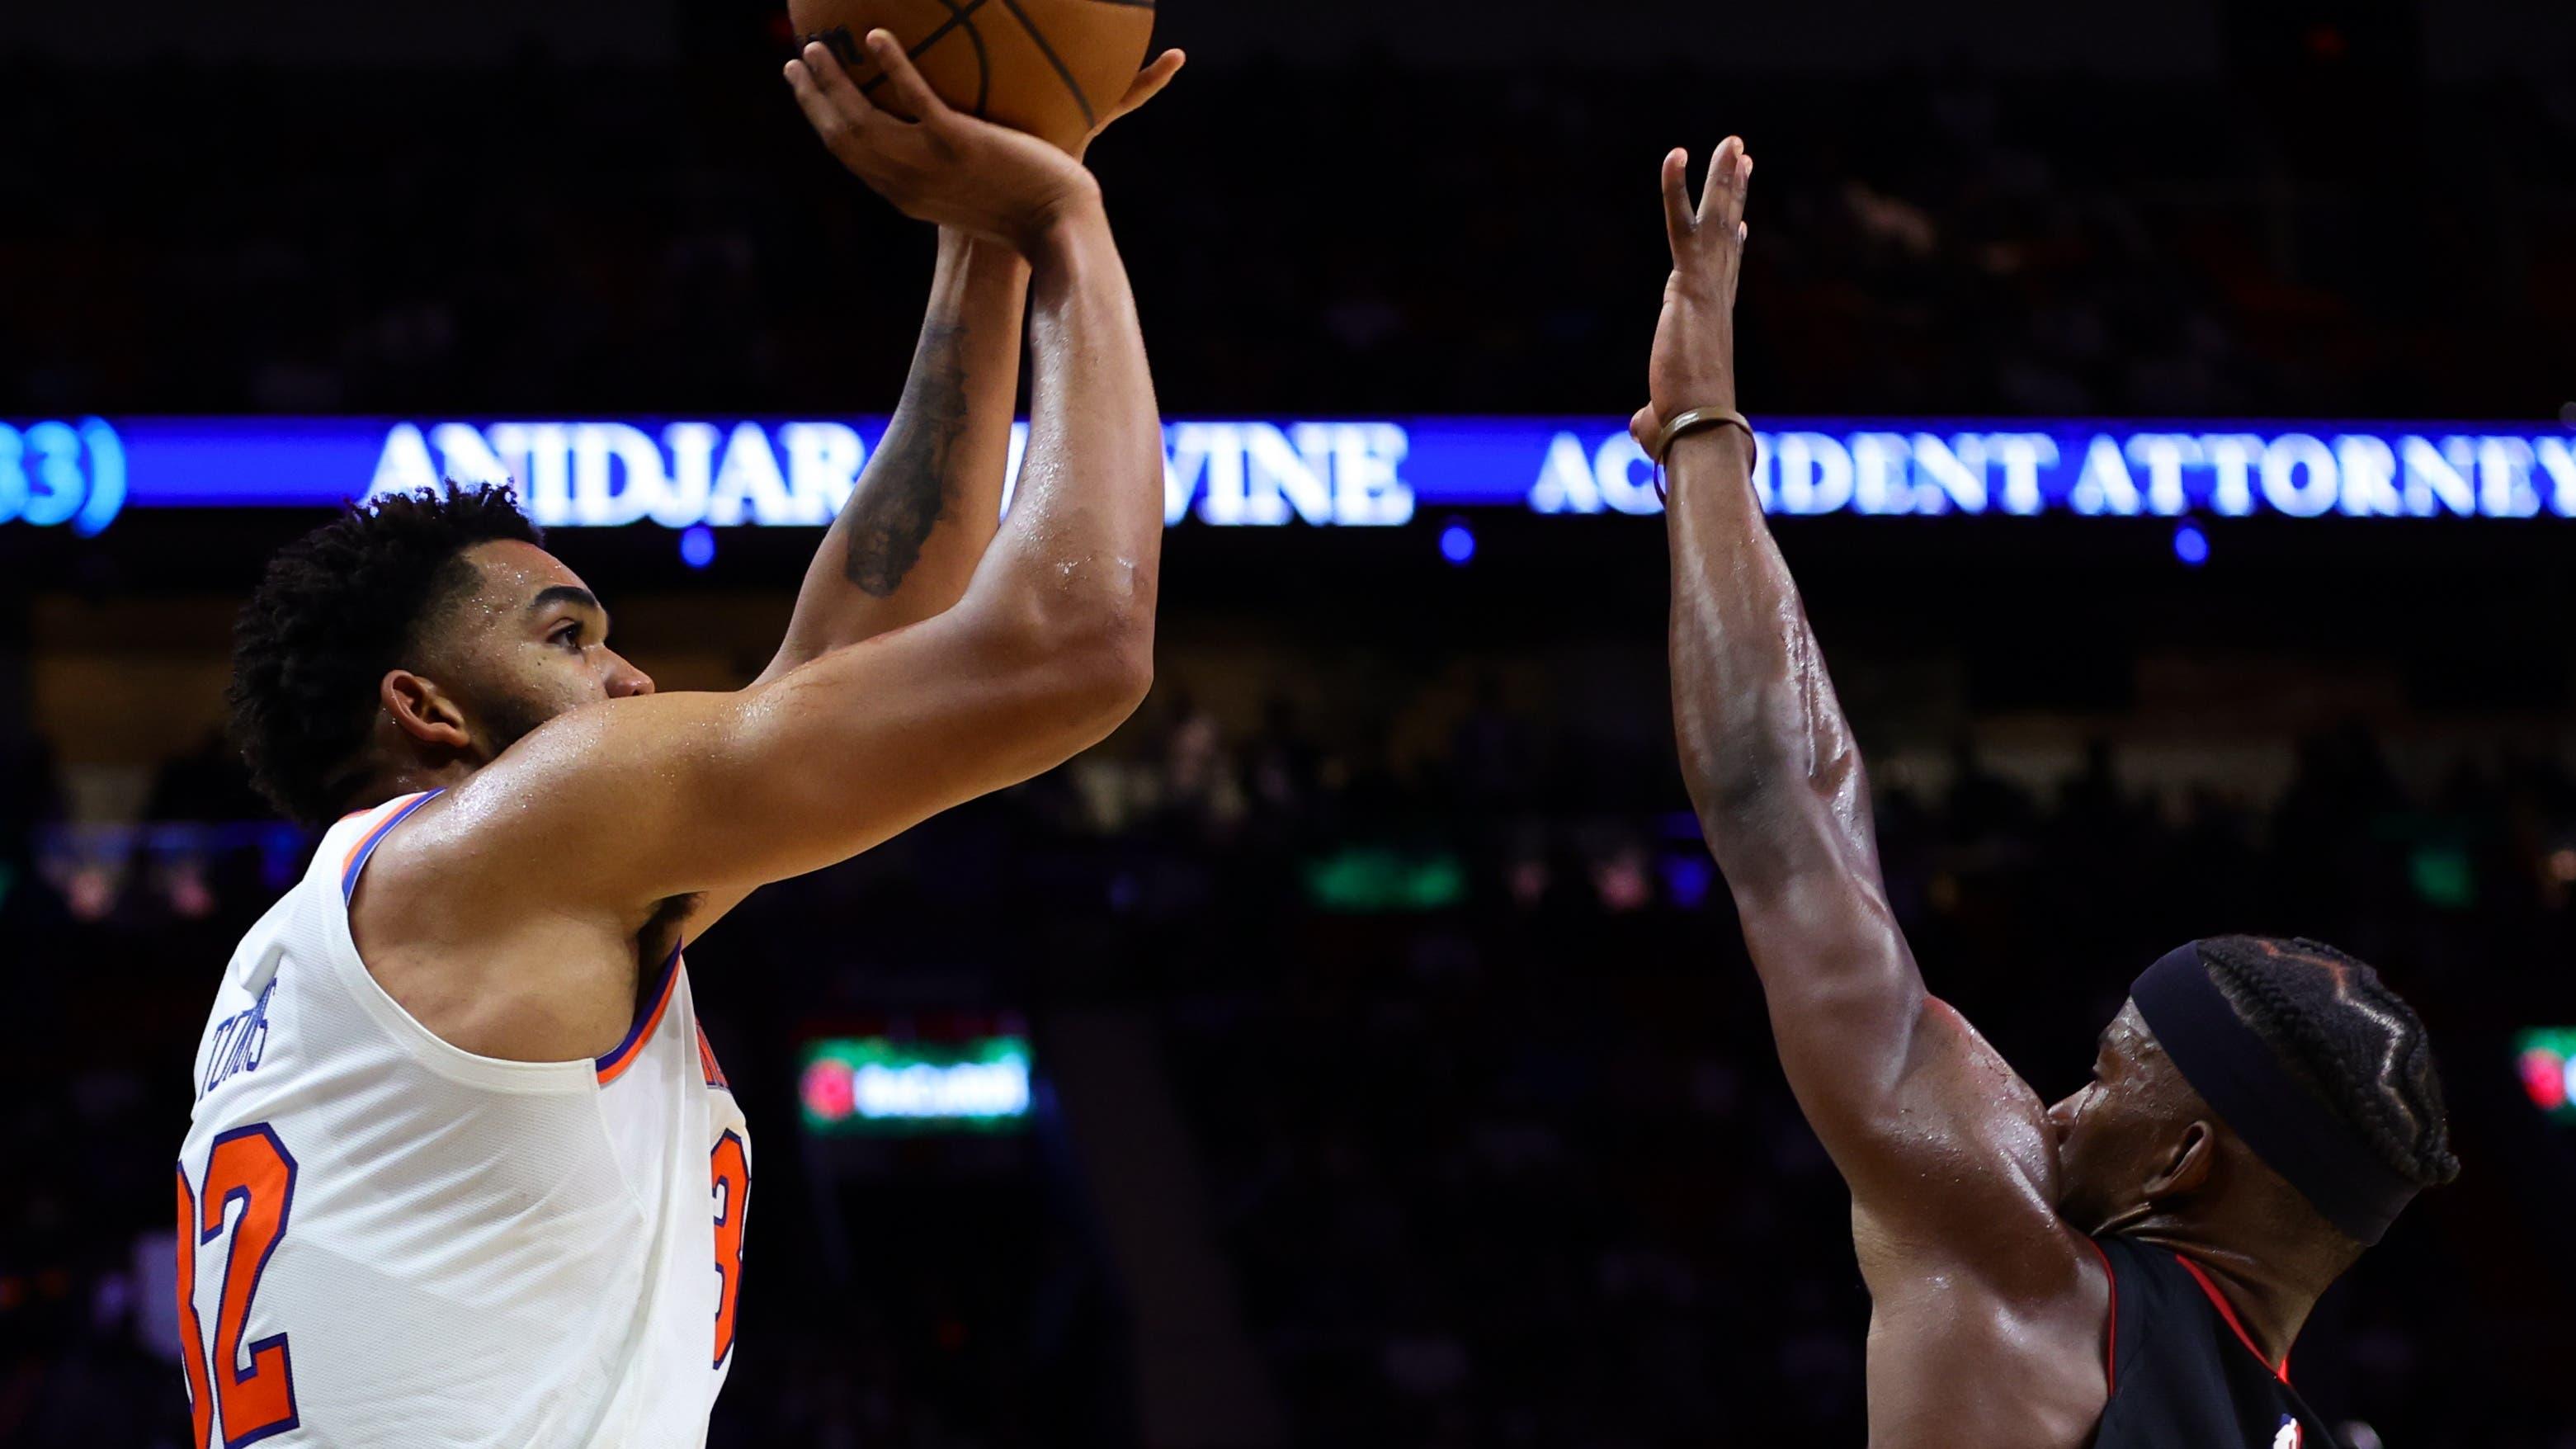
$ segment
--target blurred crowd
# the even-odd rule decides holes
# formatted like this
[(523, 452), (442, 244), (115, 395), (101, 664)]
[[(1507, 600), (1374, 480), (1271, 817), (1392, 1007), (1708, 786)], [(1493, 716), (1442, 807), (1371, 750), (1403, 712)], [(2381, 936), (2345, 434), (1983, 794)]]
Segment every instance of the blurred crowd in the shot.
[[(1131, 1326), (1059, 1119), (969, 1159), (921, 1143), (861, 1171), (796, 1142), (796, 1044), (830, 1021), (952, 1009), (1022, 1012), (1039, 1026), (1075, 1007), (1142, 1012), (1201, 1165), (1218, 1239), (1295, 1444), (1351, 1449), (1855, 1445), (1866, 1296), (1849, 1248), (1848, 1200), (1780, 1080), (1756, 988), (1665, 743), (1602, 735), (1490, 690), (1431, 743), (1272, 708), (1220, 716), (1168, 677), (1136, 725), (1075, 766), (936, 820), (856, 862), (763, 892), (689, 956), (709, 1030), (763, 1145), (738, 1357), (715, 1444), (931, 1449), (1139, 1443)], [(2232, 85), (1939, 73), (1715, 78), (1681, 69), (1454, 71), (1246, 64), (1197, 70), (1095, 149), (1171, 414), (1623, 413), (1637, 402), (1665, 261), (1653, 175), (1664, 150), (1744, 132), (1759, 158), (1740, 332), (1747, 405), (1775, 413), (2534, 417), (2559, 409), (2576, 374), (2576, 86), (2325, 71)], [(753, 32), (658, 74), (529, 60), (495, 72), (1, 65), (0, 241), (0, 419), (99, 414), (695, 415), (884, 412), (910, 360), (930, 245), (821, 156)], [(1941, 770), (1884, 773), (1877, 800), (1890, 897), (1929, 976), (2046, 1096), (2074, 1089), (2131, 973), (2188, 937), (2236, 930), (2320, 936), (2377, 963), (2436, 1031), (2468, 1172), (2411, 1212), (2302, 1340), (2301, 1386), (2367, 1449), (2576, 1449), (2572, 1140), (2519, 1095), (2512, 1033), (2576, 1020), (2576, 786), (2566, 756), (2469, 751), (2446, 779), (2401, 778), (2361, 729), (2308, 740), (2284, 791), (2134, 793), (2110, 744), (2044, 788), (1963, 743)], [(0, 1196), (0, 1444), (31, 1449), (178, 1447), (188, 1425), (170, 1343), (168, 1180), (215, 973), (311, 848), (255, 800), (220, 741), (161, 766), (134, 825), (77, 824), (48, 749), (0, 711), (0, 983), (10, 1002), (0, 1110), (16, 1166)], [(2441, 640), (2474, 663), (2540, 634)]]
[[(1653, 176), (1662, 151), (1742, 130), (1761, 159), (1744, 303), (1747, 394), (1772, 412), (2453, 417), (2550, 416), (2576, 367), (2576, 217), (2565, 158), (2576, 153), (2576, 89), (2359, 76), (2343, 86), (1985, 78), (1969, 73), (1717, 80), (1688, 72), (1478, 74), (1246, 65), (1194, 74), (1096, 148), (1171, 411), (1189, 413), (1558, 412), (1632, 407), (1665, 265)], [(0, 67), (0, 133), (60, 141), (0, 150), (0, 189), (18, 200), (0, 239), (0, 286), (0, 413), (770, 413), (882, 411), (899, 387), (927, 271), (927, 241), (821, 157), (758, 44), (707, 54), (685, 75), (608, 73), (539, 62), (478, 76), (149, 67), (125, 74)]]
[[(794, 1042), (833, 1013), (1003, 1004), (1039, 1022), (1068, 1007), (1112, 1004), (1146, 1013), (1202, 1165), (1214, 1225), (1298, 1445), (1794, 1446), (1860, 1443), (1866, 1299), (1850, 1254), (1847, 1198), (1784, 1089), (1724, 896), (1700, 846), (1668, 752), (1591, 737), (1497, 695), (1479, 698), (1441, 748), (1395, 756), (1380, 733), (1319, 734), (1285, 703), (1233, 729), (1170, 683), (1112, 746), (1035, 783), (941, 818), (857, 862), (767, 891), (690, 955), (713, 1035), (766, 1149), (737, 1372), (718, 1412), (718, 1444), (968, 1446), (1137, 1443), (1124, 1307), (1078, 1205), (1080, 1168), (1044, 1123), (1025, 1151), (969, 1169), (923, 1156), (886, 1178), (838, 1186), (794, 1138)], [(2141, 799), (2121, 789), (2111, 748), (2044, 792), (2015, 783), (1963, 745), (1946, 779), (1878, 792), (1889, 892), (1929, 976), (2047, 1096), (2073, 1089), (2132, 972), (2181, 939), (2232, 929), (2316, 935), (2370, 958), (2424, 1011), (2442, 1048), (2467, 1175), (2418, 1207), (2321, 1310), (2300, 1347), (2302, 1389), (2334, 1415), (2411, 1449), (2565, 1449), (2576, 1442), (2563, 1316), (2576, 1262), (2561, 1229), (2576, 1153), (2518, 1094), (2509, 1039), (2517, 1025), (2576, 1021), (2564, 965), (2576, 940), (2576, 781), (2558, 761), (2494, 754), (2428, 791), (2403, 789), (2363, 732), (2312, 739), (2280, 797)], [(0, 1094), (22, 1175), (0, 1207), (0, 1436), (13, 1446), (175, 1446), (184, 1427), (177, 1368), (149, 1344), (168, 1249), (166, 1168), (188, 1106), (186, 1061), (219, 963), (303, 853), (261, 820), (217, 747), (163, 770), (149, 827), (113, 837), (63, 829), (44, 752), (25, 742), (6, 752), (0, 908), (16, 1032)]]

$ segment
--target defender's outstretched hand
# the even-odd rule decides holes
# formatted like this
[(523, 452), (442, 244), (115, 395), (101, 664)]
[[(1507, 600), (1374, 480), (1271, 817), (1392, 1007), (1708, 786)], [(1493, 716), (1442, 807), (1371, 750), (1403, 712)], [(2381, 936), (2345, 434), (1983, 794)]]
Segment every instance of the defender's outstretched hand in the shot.
[(1699, 200), (1694, 206), (1687, 184), (1688, 152), (1677, 148), (1663, 159), (1661, 181), (1666, 225), (1674, 269), (1669, 277), (1649, 368), (1649, 405), (1632, 418), (1632, 432), (1650, 452), (1666, 420), (1690, 409), (1737, 409), (1732, 318), (1747, 227), (1743, 219), (1753, 162), (1740, 138), (1730, 136), (1717, 149)]
[(817, 135), (846, 167), (906, 214), (1001, 242), (1028, 256), (1058, 220), (1098, 204), (1098, 185), (1078, 160), (1044, 140), (957, 112), (936, 95), (889, 32), (879, 29), (864, 37), (869, 56), (883, 69), (899, 106), (920, 119), (907, 121), (869, 101), (824, 44), (813, 43), (786, 66), (786, 77)]

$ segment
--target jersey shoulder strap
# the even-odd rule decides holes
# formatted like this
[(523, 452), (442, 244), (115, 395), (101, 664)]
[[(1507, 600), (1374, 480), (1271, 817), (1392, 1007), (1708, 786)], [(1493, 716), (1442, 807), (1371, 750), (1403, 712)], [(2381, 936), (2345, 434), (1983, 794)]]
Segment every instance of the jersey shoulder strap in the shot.
[(2189, 1261), (2164, 1248), (2116, 1236), (2093, 1240), (2111, 1275), (2111, 1303), (2106, 1331), (2110, 1390), (2092, 1449), (2155, 1449), (2182, 1444), (2222, 1449), (2340, 1449), (2325, 1421), (2294, 1393), (2283, 1370), (2265, 1362), (2242, 1332), (2223, 1296)]
[(345, 817), (327, 831), (308, 871), (308, 879), (327, 875), (344, 906), (353, 898), (360, 876), (377, 846), (405, 819), (444, 791), (434, 790), (404, 795)]
[(589, 1062), (518, 1062), (469, 1053), (433, 1033), (386, 991), (363, 959), (356, 941), (350, 908), (368, 862), (387, 837), (442, 792), (433, 790), (399, 797), (344, 818), (328, 830), (297, 892), (301, 899), (299, 940), (381, 1037), (412, 1062), (456, 1083), (484, 1090), (518, 1093), (592, 1090), (593, 1073)]

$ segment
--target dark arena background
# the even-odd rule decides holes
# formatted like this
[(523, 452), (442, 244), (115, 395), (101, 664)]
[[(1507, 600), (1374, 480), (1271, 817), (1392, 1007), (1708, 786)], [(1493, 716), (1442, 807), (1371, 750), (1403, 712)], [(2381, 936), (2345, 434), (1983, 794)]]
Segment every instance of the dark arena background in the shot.
[[(2302, 1390), (2363, 1449), (2576, 1447), (2576, 696), (2576, 11), (2557, 0), (2158, 0), (2126, 7), (2002, 4), (1163, 0), (1157, 41), (1190, 48), (1191, 70), (1093, 155), (1135, 283), (1167, 417), (1171, 512), (1156, 689), (1131, 725), (1073, 765), (759, 897), (690, 954), (706, 1026), (764, 1144), (734, 1368), (712, 1443), (843, 1448), (1859, 1445), (1866, 1317), (1844, 1190), (1786, 1092), (1730, 909), (1682, 795), (1665, 688), (1663, 524), (1623, 423), (1639, 402), (1665, 262), (1656, 159), (1740, 131), (1762, 155), (1738, 325), (1765, 496), (1872, 764), (1891, 895), (1928, 975), (2046, 1096), (2072, 1089), (2133, 972), (2178, 940), (2232, 930), (2320, 936), (2375, 962), (2433, 1026), (2466, 1165), (2327, 1298), (2298, 1346)], [(931, 242), (821, 155), (779, 82), (785, 17), (759, 1), (179, 5), (0, 11), (0, 1123), (0, 1445), (176, 1449), (189, 1434), (172, 1316), (169, 1169), (191, 1102), (188, 1062), (226, 955), (311, 849), (253, 798), (219, 733), (230, 621), (268, 551), (369, 489), (482, 472), (515, 478), (663, 689), (737, 686), (766, 661), (805, 559), (902, 386)]]

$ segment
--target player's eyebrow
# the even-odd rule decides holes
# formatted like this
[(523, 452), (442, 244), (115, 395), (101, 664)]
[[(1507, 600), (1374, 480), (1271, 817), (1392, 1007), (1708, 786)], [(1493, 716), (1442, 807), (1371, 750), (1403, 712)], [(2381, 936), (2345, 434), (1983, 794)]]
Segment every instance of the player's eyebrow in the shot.
[(539, 613), (558, 603), (585, 609), (600, 615), (605, 633), (606, 611), (594, 594), (585, 588), (571, 585), (556, 585), (542, 589), (532, 597), (526, 611), (531, 614)]

